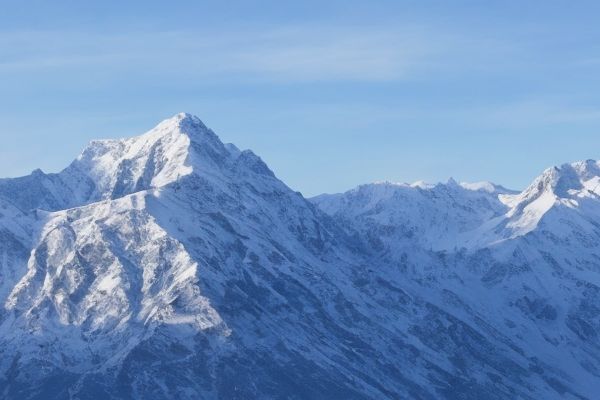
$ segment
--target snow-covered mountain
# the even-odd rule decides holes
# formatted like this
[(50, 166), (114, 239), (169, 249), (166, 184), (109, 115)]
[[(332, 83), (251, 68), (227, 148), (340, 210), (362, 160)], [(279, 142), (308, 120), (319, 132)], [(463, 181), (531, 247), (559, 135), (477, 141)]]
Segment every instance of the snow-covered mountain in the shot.
[(428, 185), (370, 184), (342, 194), (320, 196), (309, 201), (283, 184), (256, 154), (222, 143), (197, 117), (181, 113), (139, 137), (92, 142), (72, 164), (57, 175), (36, 170), (28, 177), (0, 180), (0, 395), (7, 399), (196, 399), (200, 398), (395, 399), (525, 399), (594, 398), (600, 390), (600, 166), (590, 161), (547, 170), (520, 194), (489, 183)]
[(446, 184), (431, 185), (420, 182), (413, 184), (399, 184), (386, 182), (362, 185), (355, 189), (343, 194), (317, 196), (311, 200), (327, 213), (347, 222), (361, 221), (354, 226), (371, 240), (371, 246), (377, 248), (383, 246), (382, 241), (389, 241), (391, 245), (424, 247), (430, 249), (450, 249), (464, 246), (470, 237), (470, 233), (480, 227), (486, 222), (504, 214), (508, 209), (502, 199), (515, 193), (487, 182), (473, 183), (458, 183), (450, 177)]

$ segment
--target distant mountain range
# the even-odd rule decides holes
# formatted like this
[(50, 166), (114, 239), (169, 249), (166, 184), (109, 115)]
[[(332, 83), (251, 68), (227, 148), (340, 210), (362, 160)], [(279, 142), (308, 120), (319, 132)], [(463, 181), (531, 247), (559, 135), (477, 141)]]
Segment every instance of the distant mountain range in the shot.
[(128, 139), (94, 141), (62, 172), (48, 175), (38, 169), (24, 178), (0, 179), (0, 398), (8, 399), (597, 399), (600, 392), (600, 163), (590, 160), (548, 169), (520, 194), (491, 183), (367, 184), (347, 192), (307, 199), (282, 183), (256, 154), (225, 144), (195, 116), (180, 113), (141, 136)]

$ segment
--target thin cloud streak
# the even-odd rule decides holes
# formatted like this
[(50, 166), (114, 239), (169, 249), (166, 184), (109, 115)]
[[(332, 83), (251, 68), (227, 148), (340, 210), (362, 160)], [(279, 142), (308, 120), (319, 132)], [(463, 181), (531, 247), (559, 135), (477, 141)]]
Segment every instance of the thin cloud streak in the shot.
[(412, 27), (402, 29), (330, 28), (307, 26), (297, 28), (241, 31), (234, 34), (220, 35), (199, 31), (178, 31), (151, 33), (138, 32), (107, 35), (83, 35), (76, 32), (17, 32), (0, 34), (0, 72), (17, 73), (63, 69), (79, 69), (103, 67), (127, 73), (176, 74), (216, 80), (295, 82), (330, 81), (385, 82), (406, 80), (426, 69), (439, 65), (440, 58), (445, 57), (450, 49), (461, 52), (461, 47), (473, 47), (472, 39), (461, 44), (461, 39)]
[(516, 126), (524, 128), (528, 126), (538, 125), (571, 124), (600, 121), (600, 109), (587, 106), (579, 106), (563, 102), (554, 102), (550, 100), (530, 99), (526, 100), (478, 108), (469, 112), (476, 115), (476, 120), (485, 122), (490, 125), (497, 124)]

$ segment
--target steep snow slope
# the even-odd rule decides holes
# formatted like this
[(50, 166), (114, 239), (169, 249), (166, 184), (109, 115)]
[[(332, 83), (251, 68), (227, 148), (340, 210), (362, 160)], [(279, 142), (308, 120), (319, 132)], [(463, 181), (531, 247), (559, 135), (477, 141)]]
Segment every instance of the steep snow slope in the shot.
[[(514, 193), (488, 183), (429, 185), (367, 185), (347, 194), (321, 197), (313, 204), (280, 182), (257, 155), (223, 143), (195, 117), (180, 113), (143, 135), (129, 139), (92, 142), (70, 166), (58, 174), (35, 173), (25, 178), (0, 180), (0, 300), (0, 394), (8, 399), (326, 398), (505, 399), (593, 398), (597, 392), (600, 372), (597, 267), (594, 197), (587, 191), (597, 173), (580, 172), (580, 185), (554, 185), (553, 193), (569, 193), (578, 203), (565, 223), (555, 203), (526, 234), (508, 223), (521, 220), (525, 203), (542, 197)], [(475, 241), (482, 229), (491, 239), (487, 242)]]
[[(334, 366), (340, 363), (329, 360), (313, 367), (314, 359), (297, 355), (299, 345), (306, 346), (329, 333), (325, 349), (340, 342), (336, 335), (355, 336), (338, 327), (320, 302), (341, 290), (333, 283), (341, 273), (328, 265), (345, 264), (338, 258), (331, 221), (321, 222), (314, 206), (280, 182), (255, 154), (224, 144), (196, 118), (182, 113), (140, 137), (121, 141), (93, 142), (66, 171), (48, 176), (35, 172), (44, 188), (32, 188), (32, 196), (10, 196), (29, 180), (4, 181), (4, 197), (13, 204), (15, 214), (38, 204), (52, 210), (66, 204), (74, 207), (56, 211), (28, 211), (33, 249), (4, 305), (0, 339), (2, 352), (3, 392), (7, 398), (46, 398), (53, 396), (140, 398), (195, 398), (201, 396), (242, 397), (265, 395), (279, 396), (293, 388), (309, 394), (332, 392), (358, 397), (381, 390), (352, 383)], [(278, 369), (283, 362), (296, 364), (298, 368), (280, 379)], [(307, 370), (322, 371), (317, 378), (301, 377)], [(316, 325), (302, 333), (299, 321)], [(286, 339), (288, 333), (300, 329), (297, 335)], [(270, 348), (280, 342), (278, 355)], [(254, 372), (256, 362), (264, 372)], [(311, 320), (311, 314), (319, 314), (318, 320)], [(147, 363), (149, 356), (159, 363)]]
[(581, 218), (589, 218), (596, 221), (599, 215), (597, 207), (600, 194), (600, 168), (597, 162), (592, 160), (580, 162), (549, 168), (524, 191), (520, 195), (504, 198), (505, 203), (511, 206), (511, 211), (506, 215), (507, 219), (504, 237), (512, 237), (526, 234), (534, 230), (549, 212), (561, 210), (570, 214), (570, 210), (576, 210)]
[(561, 396), (583, 396), (594, 397), (593, 392), (600, 389), (600, 349), (598, 345), (600, 292), (600, 200), (597, 194), (600, 170), (596, 161), (585, 161), (548, 169), (521, 193), (510, 193), (505, 190), (478, 190), (480, 186), (453, 183), (434, 185), (365, 185), (343, 194), (319, 196), (312, 201), (322, 209), (342, 222), (347, 232), (356, 234), (372, 244), (376, 258), (384, 265), (401, 265), (405, 284), (421, 286), (420, 292), (441, 293), (440, 297), (451, 294), (451, 301), (460, 304), (460, 312), (477, 318), (472, 327), (482, 323), (508, 338), (525, 353), (535, 354), (530, 368), (537, 369), (536, 363), (544, 363), (542, 369), (559, 371), (565, 382), (545, 377), (547, 385), (557, 390)]
[[(23, 213), (8, 201), (0, 199), (0, 302), (4, 303), (8, 295), (16, 283), (25, 274), (25, 266), (29, 255), (29, 251), (32, 245), (33, 218)], [(0, 310), (0, 316), (3, 315), (3, 310)]]

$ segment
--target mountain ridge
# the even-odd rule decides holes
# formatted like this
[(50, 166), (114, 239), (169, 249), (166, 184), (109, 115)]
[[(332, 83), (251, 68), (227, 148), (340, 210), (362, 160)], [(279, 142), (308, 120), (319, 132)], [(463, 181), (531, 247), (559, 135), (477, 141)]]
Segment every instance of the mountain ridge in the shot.
[[(542, 177), (520, 194), (489, 183), (403, 184), (367, 184), (343, 194), (307, 199), (282, 183), (256, 154), (225, 144), (197, 118), (183, 112), (135, 138), (92, 142), (71, 165), (56, 175), (37, 171), (28, 177), (0, 181), (0, 394), (7, 399), (325, 398), (506, 399), (593, 398), (600, 384), (600, 227), (600, 202), (589, 191), (597, 176), (592, 162), (575, 163)], [(538, 206), (544, 195), (553, 201), (548, 209)]]

